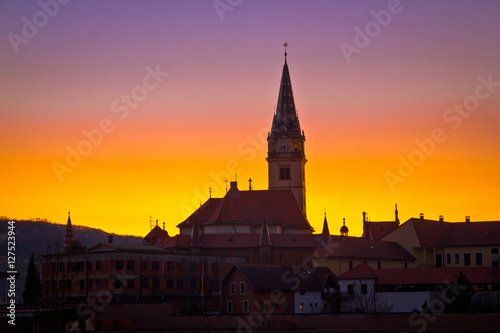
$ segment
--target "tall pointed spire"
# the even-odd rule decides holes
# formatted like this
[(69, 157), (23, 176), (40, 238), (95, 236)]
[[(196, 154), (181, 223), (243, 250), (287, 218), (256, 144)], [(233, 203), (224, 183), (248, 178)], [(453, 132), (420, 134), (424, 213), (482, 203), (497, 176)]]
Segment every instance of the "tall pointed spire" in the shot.
[(191, 234), (191, 238), (190, 247), (195, 248), (201, 248), (202, 246), (201, 235), (198, 224), (196, 215), (193, 217), (195, 218), (194, 223)]
[(286, 48), (288, 45), (285, 41), (285, 60), (281, 80), (279, 93), (277, 106), (273, 120), (271, 135), (276, 136), (284, 136), (301, 137), (301, 130), (299, 121), (297, 115), (294, 100), (291, 82), (290, 75), (287, 63), (287, 55)]
[(327, 243), (332, 241), (331, 236), (329, 230), (326, 214), (326, 210), (325, 210), (323, 227), (322, 232), (322, 239)]
[(73, 233), (71, 220), (70, 216), (70, 212), (68, 212), (68, 216), (66, 228), (65, 237), (63, 243), (63, 251), (65, 251), (68, 246), (72, 243), (74, 242), (74, 235)]
[(272, 244), (270, 239), (270, 235), (269, 230), (265, 216), (265, 213), (264, 215), (264, 219), (263, 223), (259, 240), (257, 245), (260, 246), (271, 246)]

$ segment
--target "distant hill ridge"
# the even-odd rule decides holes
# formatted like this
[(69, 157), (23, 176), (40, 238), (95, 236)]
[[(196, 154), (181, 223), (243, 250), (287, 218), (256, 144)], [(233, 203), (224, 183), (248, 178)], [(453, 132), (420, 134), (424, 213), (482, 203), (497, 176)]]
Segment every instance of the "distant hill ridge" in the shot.
[[(64, 238), (66, 224), (60, 224), (49, 222), (45, 219), (19, 220), (0, 217), (0, 256), (7, 256), (7, 243), (8, 221), (16, 221), (15, 225), (16, 243), (16, 257), (29, 256), (33, 251), (36, 256), (46, 254), (49, 245), (55, 245), (58, 241), (61, 245)], [(121, 235), (106, 232), (100, 229), (73, 224), (73, 231), (75, 239), (81, 241), (85, 246), (90, 247), (100, 242), (107, 243), (109, 235), (113, 235), (113, 242), (119, 244), (126, 244), (135, 243), (142, 244), (142, 237), (126, 235)]]

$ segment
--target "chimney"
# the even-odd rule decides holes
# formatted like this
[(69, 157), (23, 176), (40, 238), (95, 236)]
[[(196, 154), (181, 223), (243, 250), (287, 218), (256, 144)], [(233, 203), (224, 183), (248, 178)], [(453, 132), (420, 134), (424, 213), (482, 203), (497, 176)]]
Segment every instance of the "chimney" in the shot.
[(424, 218), (424, 214), (422, 213), (420, 213), (420, 219), (423, 220)]
[(465, 222), (468, 223), (470, 222), (470, 216), (465, 216)]
[(252, 184), (251, 186), (252, 180), (250, 177), (248, 181), (249, 183), (249, 191), (253, 190), (252, 189)]
[(364, 212), (362, 213), (363, 217), (363, 222), (366, 222), (366, 212)]
[(230, 184), (230, 189), (238, 189), (237, 186), (237, 181), (231, 181)]
[(108, 235), (108, 243), (111, 244), (113, 243), (113, 235)]
[(439, 215), (439, 222), (444, 222), (444, 216), (443, 215)]

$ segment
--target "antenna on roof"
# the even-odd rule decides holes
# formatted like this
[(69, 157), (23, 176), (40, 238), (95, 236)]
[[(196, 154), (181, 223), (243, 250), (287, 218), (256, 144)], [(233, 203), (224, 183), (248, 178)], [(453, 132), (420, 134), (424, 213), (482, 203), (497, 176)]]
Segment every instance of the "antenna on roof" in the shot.
[(211, 198), (211, 191), (212, 193), (211, 189), (211, 185), (209, 188), (209, 198)]
[(252, 180), (250, 177), (248, 181), (249, 181), (249, 191), (252, 191)]
[(226, 189), (226, 194), (228, 190), (227, 188), (227, 184), (229, 180), (228, 181), (227, 176), (224, 180)]
[(237, 172), (235, 172), (235, 182), (237, 182)]

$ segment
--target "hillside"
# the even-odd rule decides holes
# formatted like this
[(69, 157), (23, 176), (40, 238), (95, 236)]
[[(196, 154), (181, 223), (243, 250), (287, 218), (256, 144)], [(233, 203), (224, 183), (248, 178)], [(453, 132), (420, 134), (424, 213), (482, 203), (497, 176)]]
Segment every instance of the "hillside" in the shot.
[[(66, 224), (57, 224), (43, 221), (15, 220), (16, 248), (16, 257), (28, 257), (33, 251), (36, 257), (47, 252), (48, 246), (57, 242), (61, 244), (64, 237)], [(109, 233), (102, 230), (78, 225), (73, 225), (73, 229), (74, 237), (88, 247), (92, 246), (100, 242), (107, 242)], [(5, 256), (7, 249), (7, 234), (8, 220), (4, 219), (0, 219), (0, 256)], [(127, 243), (142, 243), (142, 237), (118, 235), (112, 234), (114, 243), (122, 244)]]

